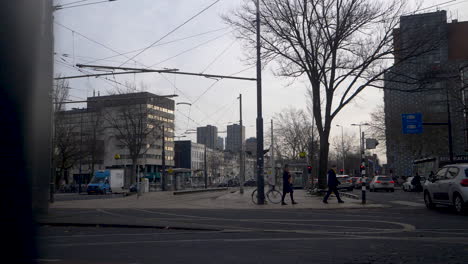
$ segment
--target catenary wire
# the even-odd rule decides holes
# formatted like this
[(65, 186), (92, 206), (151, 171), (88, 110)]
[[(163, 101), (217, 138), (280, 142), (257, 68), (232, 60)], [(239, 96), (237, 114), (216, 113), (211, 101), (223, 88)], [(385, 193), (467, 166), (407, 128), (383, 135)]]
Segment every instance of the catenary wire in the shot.
[[(228, 28), (230, 27), (224, 27), (217, 29), (208, 31), (193, 35), (182, 38), (176, 39), (155, 45), (152, 47), (157, 47), (185, 40), (200, 36), (201, 36), (215, 32), (217, 32)], [(116, 55), (115, 55), (107, 57), (101, 59), (97, 59), (90, 61), (89, 61), (84, 64), (91, 64), (96, 62), (113, 58), (121, 56), (120, 54)], [(123, 54), (125, 55), (144, 50), (144, 48), (140, 48), (142, 49), (138, 49), (122, 53)], [(120, 62), (118, 63), (122, 63), (124, 62)]]
[(134, 55), (126, 61), (120, 65), (118, 66), (120, 67), (126, 64), (127, 62), (132, 60), (141, 54), (167, 37), (197, 17), (206, 11), (220, 1), (221, 0), (216, 0), (211, 4), (203, 9), (193, 16), (184, 22), (183, 23), (167, 33), (163, 36), (141, 51)]

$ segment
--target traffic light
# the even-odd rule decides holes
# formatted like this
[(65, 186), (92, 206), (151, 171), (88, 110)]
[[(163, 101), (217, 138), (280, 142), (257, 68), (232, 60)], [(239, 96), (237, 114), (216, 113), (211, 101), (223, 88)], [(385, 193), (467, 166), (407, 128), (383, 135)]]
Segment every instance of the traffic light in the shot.
[(312, 166), (309, 165), (307, 168), (308, 169), (308, 173), (311, 173), (312, 171)]
[(365, 167), (364, 165), (360, 165), (360, 169), (362, 170), (366, 168)]
[(340, 173), (343, 174), (344, 172), (344, 170), (342, 169), (340, 169)]

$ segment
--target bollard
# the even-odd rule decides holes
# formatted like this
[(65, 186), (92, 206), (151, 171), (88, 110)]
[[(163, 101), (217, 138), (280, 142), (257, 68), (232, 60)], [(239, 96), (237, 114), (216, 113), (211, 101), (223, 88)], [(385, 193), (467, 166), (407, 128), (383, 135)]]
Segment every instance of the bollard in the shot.
[(366, 184), (367, 183), (363, 182), (362, 187), (362, 204), (366, 204)]

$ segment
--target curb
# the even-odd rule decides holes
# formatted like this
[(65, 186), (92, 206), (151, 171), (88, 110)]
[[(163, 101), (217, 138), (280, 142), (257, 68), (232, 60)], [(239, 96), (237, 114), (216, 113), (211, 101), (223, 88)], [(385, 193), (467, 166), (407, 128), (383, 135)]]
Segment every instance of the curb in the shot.
[(205, 189), (193, 190), (179, 191), (175, 191), (174, 190), (173, 195), (192, 194), (191, 193), (210, 192), (219, 191), (224, 191), (228, 190), (227, 186), (226, 188), (217, 188)]
[(339, 192), (340, 195), (346, 197), (353, 199), (359, 200), (361, 199), (358, 195), (346, 193), (344, 192)]
[(186, 227), (176, 226), (152, 225), (140, 225), (118, 224), (114, 224), (92, 223), (62, 222), (37, 222), (38, 225), (43, 226), (67, 227), (101, 227), (106, 228), (104, 227), (111, 228), (150, 228), (157, 229), (176, 230), (180, 230), (201, 231), (222, 231), (221, 229), (207, 228)]

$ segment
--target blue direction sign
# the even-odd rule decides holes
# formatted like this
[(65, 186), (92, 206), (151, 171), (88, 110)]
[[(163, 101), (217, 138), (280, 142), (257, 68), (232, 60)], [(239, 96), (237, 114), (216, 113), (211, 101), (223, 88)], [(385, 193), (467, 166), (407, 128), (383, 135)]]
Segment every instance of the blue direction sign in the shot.
[(420, 113), (415, 113), (411, 114), (402, 114), (402, 128), (403, 134), (419, 134), (423, 133), (422, 114)]

